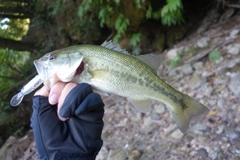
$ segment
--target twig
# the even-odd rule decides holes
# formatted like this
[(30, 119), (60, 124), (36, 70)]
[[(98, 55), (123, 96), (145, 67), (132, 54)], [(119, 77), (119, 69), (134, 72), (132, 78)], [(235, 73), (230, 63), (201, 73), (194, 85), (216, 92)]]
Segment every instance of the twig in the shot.
[(211, 76), (212, 75), (223, 70), (227, 68), (231, 68), (238, 64), (239, 62), (240, 64), (240, 56), (237, 57), (229, 61), (224, 64), (221, 65), (212, 71), (208, 73), (203, 75), (205, 77)]
[(213, 46), (210, 48), (201, 52), (187, 60), (187, 61), (184, 62), (186, 63), (190, 63), (198, 60), (209, 54), (209, 53), (215, 49), (228, 44), (234, 41), (232, 40), (226, 40), (228, 41), (224, 40), (220, 42), (214, 46)]
[(240, 9), (240, 5), (234, 4), (228, 4), (225, 6), (233, 8), (237, 8)]
[[(231, 28), (231, 29), (219, 33), (220, 33), (212, 36), (210, 36), (210, 38), (216, 38), (217, 37), (225, 36), (226, 34), (229, 34), (230, 31), (234, 30), (234, 29), (239, 29), (240, 28), (240, 25), (238, 25)], [(229, 31), (229, 30), (231, 30)]]

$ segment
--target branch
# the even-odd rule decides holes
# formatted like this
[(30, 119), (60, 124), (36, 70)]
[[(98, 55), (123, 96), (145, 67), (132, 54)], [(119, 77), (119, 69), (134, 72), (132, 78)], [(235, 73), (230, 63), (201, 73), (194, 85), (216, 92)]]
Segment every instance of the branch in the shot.
[(184, 62), (186, 63), (190, 63), (198, 60), (209, 54), (209, 53), (215, 49), (228, 44), (233, 42), (233, 40), (226, 40), (228, 41), (224, 40), (220, 42), (214, 46), (213, 46), (210, 48), (201, 52), (187, 60), (187, 61)]
[(228, 4), (225, 6), (233, 8), (237, 8), (240, 9), (240, 5), (234, 4)]
[(216, 73), (221, 71), (226, 68), (231, 68), (238, 64), (239, 62), (240, 64), (240, 56), (237, 57), (229, 61), (224, 64), (222, 64), (218, 67), (212, 71), (203, 75), (205, 77), (211, 76), (212, 75)]

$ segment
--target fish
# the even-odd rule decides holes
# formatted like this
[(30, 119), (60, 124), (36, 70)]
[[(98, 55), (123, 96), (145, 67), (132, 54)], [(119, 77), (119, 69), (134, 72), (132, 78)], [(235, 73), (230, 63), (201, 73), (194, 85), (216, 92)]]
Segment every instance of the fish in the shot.
[(156, 72), (161, 63), (161, 59), (159, 55), (155, 54), (148, 54), (137, 56), (130, 55), (126, 50), (121, 49), (121, 47), (111, 41), (105, 42), (101, 45), (93, 45), (85, 44), (73, 46), (53, 51), (34, 61), (35, 66), (39, 76), (46, 88), (50, 89), (56, 82), (60, 81), (65, 82), (88, 83), (98, 92), (103, 95), (114, 94), (128, 98), (128, 99), (137, 110), (141, 112), (147, 112), (151, 107), (151, 101), (154, 100), (164, 103), (172, 114), (173, 117), (179, 129), (184, 133), (186, 132), (189, 127), (191, 120), (195, 117), (206, 114), (209, 110), (207, 107), (192, 98), (191, 97), (176, 90), (159, 77)]

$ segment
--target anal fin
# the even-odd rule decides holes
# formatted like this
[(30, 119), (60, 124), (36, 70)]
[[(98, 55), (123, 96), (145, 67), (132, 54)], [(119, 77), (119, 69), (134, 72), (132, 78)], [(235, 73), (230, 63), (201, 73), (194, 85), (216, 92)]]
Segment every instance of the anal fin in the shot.
[(150, 110), (151, 100), (149, 99), (135, 100), (137, 99), (129, 99), (129, 100), (137, 110), (143, 113), (144, 113)]

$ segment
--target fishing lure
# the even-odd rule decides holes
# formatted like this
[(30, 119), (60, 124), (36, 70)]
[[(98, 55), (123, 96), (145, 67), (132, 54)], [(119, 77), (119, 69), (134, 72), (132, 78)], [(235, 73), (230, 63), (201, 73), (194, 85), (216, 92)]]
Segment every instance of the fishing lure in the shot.
[(19, 93), (12, 97), (11, 101), (10, 102), (11, 106), (15, 106), (14, 107), (20, 104), (24, 96), (30, 93), (36, 89), (43, 83), (39, 75), (36, 75), (32, 80), (23, 87)]

